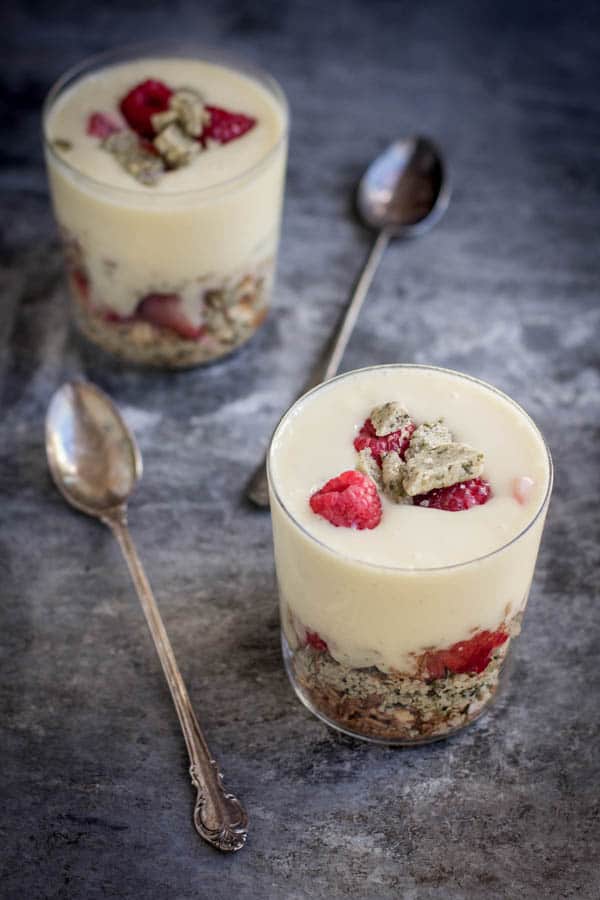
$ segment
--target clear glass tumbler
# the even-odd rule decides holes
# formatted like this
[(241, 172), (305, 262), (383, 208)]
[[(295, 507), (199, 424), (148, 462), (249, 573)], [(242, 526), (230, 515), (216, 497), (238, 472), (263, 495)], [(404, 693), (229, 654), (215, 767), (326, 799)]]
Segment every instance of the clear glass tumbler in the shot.
[[(270, 76), (225, 54), (170, 45), (151, 44), (102, 54), (67, 72), (50, 91), (43, 109), (45, 152), (54, 211), (63, 240), (75, 318), (86, 337), (107, 351), (133, 363), (171, 368), (194, 366), (225, 356), (249, 339), (264, 321), (269, 307), (277, 256), (287, 151), (288, 111), (284, 93)], [(85, 126), (85, 116), (94, 109), (81, 110), (81, 141), (64, 140), (61, 129), (65, 98), (74, 98), (82, 85), (102, 87), (118, 68), (131, 67), (131, 80), (161, 76), (168, 65), (185, 86), (186, 69), (200, 62), (229, 79), (239, 76), (237, 84), (262, 93), (269, 120), (271, 142), (245, 166), (242, 156), (245, 136), (222, 147), (206, 141), (207, 151), (200, 154), (197, 168), (209, 155), (213, 180), (199, 188), (178, 169), (173, 178), (169, 171), (159, 184), (144, 184), (118, 170), (116, 161), (110, 178), (102, 157), (98, 175), (89, 154), (98, 153)], [(113, 103), (118, 115), (119, 96), (113, 96)], [(244, 97), (239, 96), (238, 108), (244, 108)]]
[[(532, 578), (552, 487), (552, 462), (545, 440), (526, 412), (507, 396), (484, 382), (453, 372), (425, 366), (384, 366), (347, 373), (318, 386), (295, 403), (281, 419), (271, 442), (268, 465), (276, 570), (279, 589), (284, 663), (295, 691), (306, 707), (333, 728), (352, 736), (388, 744), (414, 744), (446, 737), (475, 720), (494, 698), (509, 647), (519, 632)], [(347, 534), (347, 548), (328, 546), (328, 522), (318, 534), (295, 502), (308, 505), (308, 493), (287, 485), (290, 439), (298, 441), (298, 454), (291, 457), (294, 467), (311, 467), (301, 439), (304, 428), (320, 427), (336, 409), (346, 409), (351, 387), (359, 397), (365, 381), (382, 370), (411, 370), (417, 378), (430, 373), (467, 387), (482, 402), (504, 403), (516, 429), (525, 428), (531, 435), (540, 479), (539, 496), (519, 531), (484, 555), (444, 567), (404, 567), (366, 562), (355, 554), (365, 532), (334, 528)], [(440, 512), (450, 529), (471, 512)], [(452, 661), (457, 654), (471, 663), (455, 668)], [(311, 445), (327, 440), (327, 434), (318, 433)], [(422, 523), (430, 512), (420, 510)], [(398, 659), (412, 661), (406, 668)], [(376, 528), (367, 540), (375, 540)]]

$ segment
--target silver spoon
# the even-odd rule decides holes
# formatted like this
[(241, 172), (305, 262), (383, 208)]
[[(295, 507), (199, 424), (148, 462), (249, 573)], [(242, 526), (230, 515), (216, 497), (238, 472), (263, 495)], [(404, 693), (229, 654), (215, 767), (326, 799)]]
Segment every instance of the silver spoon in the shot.
[(247, 815), (237, 799), (225, 791), (217, 764), (211, 755), (194, 712), (151, 589), (127, 526), (127, 501), (142, 473), (142, 459), (134, 437), (109, 397), (91, 383), (75, 381), (62, 386), (53, 397), (46, 417), (46, 451), (51, 474), (59, 490), (68, 502), (82, 512), (99, 519), (113, 531), (126, 560), (174, 702), (189, 754), (191, 781), (197, 792), (193, 821), (199, 834), (220, 851), (236, 851), (244, 845), (247, 834)]
[[(304, 389), (303, 393), (336, 374), (377, 268), (389, 241), (394, 237), (415, 237), (424, 234), (440, 220), (449, 204), (450, 190), (441, 153), (431, 140), (421, 135), (395, 141), (371, 163), (359, 183), (357, 195), (358, 212), (365, 223), (378, 232), (348, 304), (334, 334)], [(265, 456), (249, 481), (246, 491), (248, 497), (257, 507), (266, 508), (269, 504)]]

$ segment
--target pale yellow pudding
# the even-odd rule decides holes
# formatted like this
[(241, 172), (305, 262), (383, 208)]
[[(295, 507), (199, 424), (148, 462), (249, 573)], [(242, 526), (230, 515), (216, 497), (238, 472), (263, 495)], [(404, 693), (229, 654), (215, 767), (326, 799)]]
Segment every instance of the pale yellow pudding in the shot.
[[(481, 382), (450, 371), (418, 366), (384, 366), (346, 374), (312, 391), (291, 408), (274, 433), (269, 459), (272, 515), (283, 630), (292, 655), (297, 654), (296, 681), (304, 679), (304, 695), (328, 717), (369, 736), (405, 740), (441, 735), (472, 718), (495, 689), (499, 664), (520, 622), (532, 578), (550, 491), (552, 466), (544, 440), (527, 414), (509, 398)], [(328, 479), (357, 467), (357, 452), (352, 442), (373, 409), (394, 399), (401, 402), (416, 425), (441, 419), (457, 441), (483, 451), (483, 478), (491, 487), (491, 496), (484, 504), (454, 512), (430, 507), (428, 501), (395, 503), (380, 488), (381, 520), (374, 528), (337, 527), (312, 510), (308, 500)], [(471, 691), (467, 705), (455, 697), (443, 702), (436, 696), (460, 689)], [(352, 705), (371, 695), (374, 706), (362, 717)], [(425, 690), (430, 715), (423, 718), (414, 695)], [(439, 713), (445, 703), (451, 716)]]
[[(55, 214), (64, 236), (80, 320), (87, 334), (118, 354), (137, 361), (179, 366), (205, 361), (228, 352), (250, 336), (263, 319), (268, 305), (278, 243), (286, 154), (287, 112), (282, 94), (270, 79), (213, 61), (160, 55), (122, 61), (111, 57), (58, 85), (48, 102), (44, 121), (49, 175)], [(137, 141), (161, 163), (155, 140), (138, 136), (122, 113), (122, 101), (133, 88), (152, 79), (174, 91), (189, 90), (202, 99), (206, 109), (224, 110), (253, 122), (239, 137), (225, 141), (189, 137), (176, 122), (175, 127), (194, 152), (190, 162), (179, 167), (168, 165), (151, 184), (138, 180), (123, 166), (102, 137), (90, 131), (90, 117), (98, 113)], [(203, 120), (210, 129), (210, 111)]]

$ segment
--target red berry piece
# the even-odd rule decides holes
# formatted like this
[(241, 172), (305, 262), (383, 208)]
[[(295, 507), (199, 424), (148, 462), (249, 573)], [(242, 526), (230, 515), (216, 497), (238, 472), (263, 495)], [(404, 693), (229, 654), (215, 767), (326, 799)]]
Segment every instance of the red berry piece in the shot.
[(401, 429), (382, 436), (377, 436), (375, 429), (369, 417), (364, 423), (354, 441), (354, 446), (358, 453), (365, 448), (370, 449), (373, 457), (381, 468), (382, 462), (382, 455), (395, 450), (403, 459), (416, 426), (411, 422)]
[(448, 672), (455, 674), (479, 674), (483, 672), (490, 662), (494, 650), (502, 645), (507, 641), (509, 636), (507, 632), (503, 630), (492, 632), (486, 630), (476, 633), (470, 640), (458, 642), (445, 650), (433, 651), (428, 651), (421, 656), (419, 660), (421, 670), (426, 669), (429, 678), (433, 679), (445, 677)]
[(492, 496), (492, 490), (489, 482), (482, 478), (476, 478), (447, 487), (435, 489), (425, 494), (414, 496), (413, 501), (414, 505), (448, 511), (462, 511), (472, 507), (485, 504)]
[(95, 112), (88, 117), (86, 130), (87, 134), (101, 139), (105, 139), (111, 135), (121, 130), (120, 126), (116, 121), (106, 114), (99, 112)]
[(382, 514), (382, 507), (375, 483), (364, 474), (354, 470), (349, 470), (330, 480), (309, 498), (312, 511), (323, 517), (335, 526), (360, 529), (373, 529), (379, 524)]
[(89, 300), (90, 294), (90, 283), (87, 275), (81, 268), (75, 268), (70, 271), (72, 282), (76, 290), (80, 297), (84, 302)]
[(176, 333), (179, 337), (190, 340), (197, 340), (205, 334), (206, 330), (205, 326), (196, 326), (188, 319), (182, 306), (180, 295), (175, 294), (149, 294), (140, 301), (136, 313), (137, 318), (144, 320), (160, 328), (166, 328)]
[(137, 85), (123, 98), (120, 104), (121, 111), (128, 124), (142, 137), (150, 139), (154, 137), (155, 133), (151, 119), (154, 114), (165, 111), (168, 107), (170, 98), (173, 92), (168, 86), (159, 81), (149, 79)]
[(204, 128), (200, 140), (204, 141), (210, 139), (225, 144), (242, 136), (252, 129), (256, 123), (256, 119), (240, 113), (234, 113), (218, 107), (206, 106), (206, 110), (210, 113), (210, 121)]
[(306, 645), (319, 652), (327, 652), (328, 648), (327, 644), (320, 636), (317, 632), (306, 631)]

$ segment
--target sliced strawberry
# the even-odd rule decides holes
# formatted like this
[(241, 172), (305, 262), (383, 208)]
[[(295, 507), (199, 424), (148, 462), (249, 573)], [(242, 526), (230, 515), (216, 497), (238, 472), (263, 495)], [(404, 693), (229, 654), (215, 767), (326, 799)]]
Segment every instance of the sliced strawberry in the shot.
[(381, 468), (382, 462), (382, 455), (391, 451), (396, 451), (403, 459), (415, 428), (414, 423), (410, 422), (401, 429), (382, 436), (377, 436), (375, 428), (369, 417), (364, 423), (353, 442), (357, 453), (366, 448), (370, 449), (372, 456)]
[(479, 674), (484, 671), (490, 662), (493, 651), (507, 641), (509, 636), (507, 632), (501, 629), (495, 632), (480, 631), (467, 641), (458, 642), (446, 649), (437, 651), (428, 651), (419, 658), (419, 668), (426, 671), (430, 679), (444, 678), (448, 672), (456, 674)]
[(154, 137), (155, 133), (151, 119), (154, 114), (165, 111), (168, 107), (170, 98), (173, 92), (169, 87), (160, 81), (149, 79), (135, 86), (122, 100), (120, 104), (121, 111), (130, 127), (143, 137), (150, 139)]
[(88, 117), (86, 130), (87, 134), (101, 139), (105, 139), (111, 135), (121, 130), (120, 126), (114, 119), (102, 112), (94, 112)]
[(214, 106), (206, 106), (206, 110), (210, 113), (210, 121), (204, 128), (199, 140), (203, 142), (209, 139), (225, 144), (242, 136), (254, 127), (256, 123), (256, 119), (241, 113), (236, 113)]
[(414, 505), (448, 511), (462, 511), (478, 505), (484, 505), (492, 496), (492, 490), (489, 482), (482, 478), (476, 478), (447, 487), (435, 489), (425, 494), (414, 496), (413, 501)]
[(320, 636), (317, 632), (306, 631), (306, 644), (316, 651), (321, 652), (327, 652), (328, 648), (327, 644)]
[(157, 294), (149, 294), (141, 300), (136, 311), (137, 318), (144, 320), (160, 328), (165, 328), (171, 330), (184, 339), (197, 340), (207, 332), (205, 326), (196, 326), (188, 319), (183, 309), (180, 296), (176, 294)]
[(355, 470), (349, 470), (330, 480), (310, 497), (310, 508), (317, 514), (323, 517), (336, 527), (340, 526), (359, 529), (373, 529), (379, 524), (382, 514), (381, 502), (374, 481), (362, 473)]

